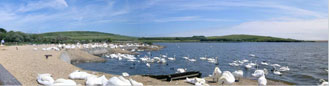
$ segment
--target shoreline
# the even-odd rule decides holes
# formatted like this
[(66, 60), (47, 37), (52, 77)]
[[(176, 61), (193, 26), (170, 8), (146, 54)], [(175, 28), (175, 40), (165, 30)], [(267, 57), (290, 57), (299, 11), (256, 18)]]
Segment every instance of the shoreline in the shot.
[[(118, 75), (110, 74), (96, 71), (92, 71), (86, 70), (79, 68), (74, 65), (74, 61), (83, 62), (102, 62), (106, 61), (105, 59), (88, 53), (82, 50), (75, 49), (71, 50), (51, 51), (42, 51), (41, 48), (49, 47), (54, 45), (39, 45), (35, 46), (29, 45), (21, 45), (21, 46), (0, 46), (0, 63), (20, 82), (24, 85), (40, 85), (36, 81), (37, 74), (48, 73), (52, 74), (54, 79), (63, 78), (67, 79), (69, 74), (74, 71), (77, 70), (87, 71), (88, 72), (99, 76), (104, 74), (108, 78), (115, 76), (120, 76)], [(139, 82), (141, 82), (145, 85), (193, 85), (188, 83), (183, 80), (179, 80), (170, 82), (157, 80), (149, 77), (145, 77), (141, 75), (133, 75), (129, 77)], [(257, 80), (253, 80), (244, 78), (239, 82), (232, 85), (257, 85)], [(290, 85), (281, 81), (268, 80), (268, 85)], [(70, 61), (64, 60), (60, 57), (64, 57), (61, 55), (67, 53)], [(79, 84), (84, 85), (85, 80), (74, 80)], [(51, 54), (52, 56), (47, 59), (45, 57), (46, 54)], [(218, 83), (207, 83), (210, 85), (218, 85)], [(210, 77), (205, 77), (207, 81), (211, 81)], [(33, 50), (33, 48), (37, 48), (40, 50)], [(16, 47), (19, 49), (16, 51)]]

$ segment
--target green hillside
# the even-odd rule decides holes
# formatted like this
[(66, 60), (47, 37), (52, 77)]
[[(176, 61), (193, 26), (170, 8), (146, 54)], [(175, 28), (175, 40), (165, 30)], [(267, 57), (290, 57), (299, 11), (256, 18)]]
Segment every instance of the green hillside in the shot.
[(128, 41), (137, 39), (134, 37), (120, 35), (108, 33), (99, 32), (87, 31), (68, 31), (64, 32), (52, 32), (40, 34), (39, 35), (43, 36), (45, 38), (51, 38), (62, 37), (66, 37), (73, 40), (95, 40), (100, 39), (98, 40), (105, 39), (111, 39), (117, 41)]
[(207, 37), (207, 39), (199, 40), (202, 41), (219, 41), (223, 42), (227, 41), (234, 42), (301, 42), (301, 40), (290, 39), (282, 38), (273, 37), (267, 36), (263, 36), (251, 35), (247, 35), (241, 34), (239, 35), (233, 35), (219, 36), (215, 36)]
[(214, 36), (208, 37), (202, 36), (184, 37), (147, 37), (139, 38), (139, 41), (150, 42), (301, 42), (302, 40), (289, 39), (273, 37), (266, 36), (248, 35), (244, 35), (238, 34), (240, 35), (234, 35), (218, 36)]
[(240, 35), (242, 34), (237, 35), (215, 36), (207, 37), (203, 36), (181, 37), (134, 37), (126, 36), (115, 34), (101, 32), (87, 31), (75, 31), (55, 32), (51, 32), (39, 34), (33, 34), (25, 33), (18, 31), (8, 31), (8, 32), (4, 29), (0, 28), (0, 39), (4, 39), (6, 42), (11, 43), (75, 43), (79, 42), (83, 43), (98, 42), (116, 42), (123, 41), (144, 42), (304, 42), (303, 40), (299, 40), (282, 38), (265, 36), (249, 35)]
[(207, 37), (203, 36), (194, 36), (190, 37), (144, 37), (138, 38), (139, 41), (146, 42), (198, 42), (202, 39), (204, 39)]

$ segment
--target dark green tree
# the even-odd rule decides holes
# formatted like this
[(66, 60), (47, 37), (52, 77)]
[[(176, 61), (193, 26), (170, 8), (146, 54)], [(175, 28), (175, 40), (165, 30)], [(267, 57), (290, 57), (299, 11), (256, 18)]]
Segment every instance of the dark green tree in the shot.
[(111, 37), (110, 39), (109, 37), (107, 40), (108, 43), (111, 43), (112, 41)]
[(4, 39), (6, 36), (7, 31), (3, 28), (0, 28), (0, 40)]
[(0, 33), (7, 33), (7, 32), (4, 28), (0, 28)]

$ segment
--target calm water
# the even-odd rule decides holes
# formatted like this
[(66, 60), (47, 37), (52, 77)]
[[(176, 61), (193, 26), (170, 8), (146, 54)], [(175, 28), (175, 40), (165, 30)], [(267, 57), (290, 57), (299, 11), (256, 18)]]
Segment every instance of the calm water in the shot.
[[(168, 74), (175, 73), (177, 68), (187, 68), (188, 72), (193, 70), (202, 72), (204, 77), (212, 73), (216, 65), (199, 59), (201, 57), (207, 55), (207, 57), (217, 57), (218, 55), (219, 66), (222, 71), (229, 71), (233, 72), (235, 70), (240, 69), (244, 70), (244, 76), (250, 78), (251, 78), (251, 74), (255, 69), (247, 70), (242, 66), (238, 67), (232, 67), (227, 64), (233, 61), (238, 60), (247, 59), (259, 63), (262, 61), (266, 61), (269, 63), (276, 63), (282, 66), (289, 66), (290, 71), (284, 72), (282, 76), (278, 76), (271, 73), (265, 77), (272, 79), (285, 81), (301, 85), (314, 85), (318, 83), (319, 79), (324, 79), (328, 80), (328, 74), (325, 70), (328, 64), (328, 42), (318, 43), (156, 43), (167, 47), (159, 51), (152, 51), (153, 56), (159, 56), (159, 54), (168, 54), (169, 57), (173, 57), (173, 55), (176, 55), (176, 61), (171, 61), (167, 60), (168, 65), (155, 63), (151, 64), (151, 68), (146, 67), (144, 62), (130, 62), (122, 60), (121, 61), (114, 59), (108, 59), (108, 61), (104, 63), (86, 63), (78, 64), (79, 67), (89, 70), (100, 71), (108, 73), (116, 74), (120, 74), (123, 72), (127, 72), (131, 75), (140, 74)], [(196, 62), (189, 62), (181, 57), (188, 55), (192, 58), (198, 59)], [(260, 58), (249, 57), (249, 54), (254, 54)], [(270, 71), (271, 66), (262, 66), (261, 64), (260, 68), (268, 68)], [(140, 52), (142, 57), (143, 56), (148, 54), (145, 52)], [(175, 68), (174, 71), (170, 69)], [(135, 66), (132, 64), (136, 64)]]

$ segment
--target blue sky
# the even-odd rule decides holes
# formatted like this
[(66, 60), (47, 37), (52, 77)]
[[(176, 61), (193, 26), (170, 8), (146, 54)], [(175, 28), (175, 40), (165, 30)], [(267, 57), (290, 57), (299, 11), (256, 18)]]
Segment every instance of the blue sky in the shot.
[(10, 30), (21, 31), (29, 33), (39, 33), (59, 31), (74, 31), (78, 30), (89, 31), (98, 31), (118, 34), (132, 36), (146, 37), (153, 36), (157, 37), (162, 36), (189, 36), (198, 35), (213, 36), (235, 34), (247, 34), (260, 35), (309, 40), (328, 40), (328, 0), (0, 0), (0, 27)]

